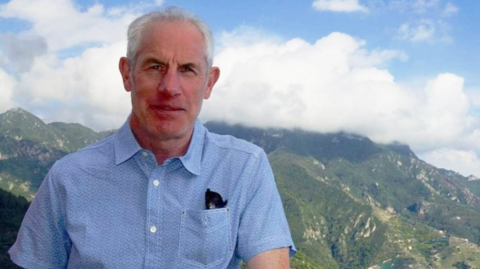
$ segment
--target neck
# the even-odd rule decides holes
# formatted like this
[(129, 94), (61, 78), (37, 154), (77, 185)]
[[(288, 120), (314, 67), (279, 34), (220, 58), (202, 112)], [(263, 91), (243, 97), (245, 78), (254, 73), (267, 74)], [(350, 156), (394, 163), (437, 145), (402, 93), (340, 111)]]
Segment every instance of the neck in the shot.
[(188, 135), (178, 137), (166, 138), (155, 136), (142, 128), (138, 121), (132, 117), (130, 121), (130, 125), (133, 133), (137, 141), (142, 148), (149, 150), (155, 155), (156, 160), (159, 165), (163, 164), (165, 160), (170, 159), (168, 158), (183, 156), (187, 152), (191, 139), (193, 135), (193, 128)]

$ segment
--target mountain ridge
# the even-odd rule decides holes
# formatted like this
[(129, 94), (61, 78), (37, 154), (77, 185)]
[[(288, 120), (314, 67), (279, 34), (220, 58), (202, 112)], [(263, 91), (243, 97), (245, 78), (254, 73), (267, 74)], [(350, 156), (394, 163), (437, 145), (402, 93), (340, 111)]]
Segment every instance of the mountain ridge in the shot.
[[(480, 181), (474, 177), (464, 177), (453, 171), (437, 168), (419, 159), (407, 145), (396, 143), (385, 145), (375, 143), (366, 137), (342, 132), (325, 134), (294, 129), (263, 129), (208, 121), (205, 126), (214, 133), (233, 135), (262, 147), (268, 155), (299, 254), (292, 262), (294, 268), (405, 268), (409, 266), (416, 268), (456, 268), (454, 264), (480, 267), (480, 203)], [(55, 123), (46, 124), (37, 117), (22, 109), (14, 109), (0, 115), (0, 188), (31, 200), (49, 168), (57, 159), (104, 137), (112, 132), (98, 133), (79, 124)]]

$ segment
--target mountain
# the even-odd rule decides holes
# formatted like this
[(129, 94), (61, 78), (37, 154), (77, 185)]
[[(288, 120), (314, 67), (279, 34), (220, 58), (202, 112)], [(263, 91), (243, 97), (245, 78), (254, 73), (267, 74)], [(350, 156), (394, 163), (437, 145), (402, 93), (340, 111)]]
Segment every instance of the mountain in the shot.
[(228, 134), (247, 140), (260, 146), (267, 152), (274, 172), (297, 247), (315, 262), (328, 268), (452, 268), (453, 264), (475, 266), (480, 266), (480, 254), (478, 246), (480, 242), (480, 206), (479, 192), (480, 182), (471, 177), (466, 178), (454, 172), (436, 168), (421, 160), (406, 145), (398, 144), (380, 145), (363, 136), (345, 133), (322, 134), (295, 129), (291, 130), (250, 128), (239, 125), (229, 125), (217, 122), (205, 124), (210, 131), (222, 134)]
[(53, 123), (47, 124), (37, 117), (27, 111), (20, 108), (14, 108), (0, 115), (0, 188), (7, 190), (15, 194), (23, 196), (31, 200), (46, 174), (55, 161), (65, 155), (88, 145), (102, 138), (107, 133), (97, 133), (90, 129), (79, 124)]
[[(375, 143), (366, 137), (348, 133), (337, 133), (323, 134), (298, 130), (252, 128), (239, 125), (230, 125), (219, 122), (210, 122), (204, 125), (212, 132), (233, 135), (261, 146), (267, 153), (273, 169), (295, 243), (299, 251), (292, 261), (292, 268), (480, 268), (480, 180), (474, 177), (463, 177), (455, 172), (437, 168), (419, 159), (408, 146), (397, 143), (385, 145)], [(17, 108), (0, 115), (0, 188), (30, 200), (54, 161), (63, 156), (102, 138), (112, 132), (99, 133), (78, 124), (52, 123), (48, 125), (27, 111)], [(25, 200), (10, 195), (8, 200), (18, 199), (20, 213)], [(0, 252), (0, 261), (7, 259), (5, 254)], [(14, 242), (0, 242), (5, 246)], [(10, 240), (14, 238), (9, 230)], [(18, 215), (14, 219), (19, 223)]]
[(18, 197), (10, 193), (0, 189), (0, 256), (0, 260), (1, 268), (7, 269), (10, 268), (20, 268), (15, 266), (11, 262), (7, 253), (8, 249), (12, 246), (16, 239), (18, 230), (24, 215), (30, 203), (23, 197)]

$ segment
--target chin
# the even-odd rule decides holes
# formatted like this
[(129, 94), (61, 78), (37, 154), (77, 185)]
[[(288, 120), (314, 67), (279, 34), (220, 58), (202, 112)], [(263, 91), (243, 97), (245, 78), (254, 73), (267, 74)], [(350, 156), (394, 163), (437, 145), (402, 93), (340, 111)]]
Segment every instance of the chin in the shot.
[(168, 123), (164, 124), (160, 123), (159, 124), (155, 126), (151, 129), (151, 133), (156, 137), (163, 139), (174, 138), (180, 137), (187, 133), (187, 129), (185, 126), (181, 126), (174, 124)]

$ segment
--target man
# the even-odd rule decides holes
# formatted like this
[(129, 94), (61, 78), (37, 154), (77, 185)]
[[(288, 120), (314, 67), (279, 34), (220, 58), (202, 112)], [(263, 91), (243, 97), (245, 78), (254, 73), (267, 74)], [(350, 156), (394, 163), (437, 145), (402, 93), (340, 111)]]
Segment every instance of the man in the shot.
[[(204, 99), (208, 99), (220, 74), (218, 67), (212, 67), (213, 39), (210, 30), (202, 21), (180, 9), (173, 7), (149, 13), (135, 20), (129, 27), (127, 57), (120, 59), (119, 67), (125, 89), (131, 93), (132, 107), (131, 115), (118, 133), (57, 161), (42, 184), (24, 219), (16, 242), (9, 252), (13, 261), (23, 267), (34, 268), (238, 268), (241, 260), (246, 260), (248, 268), (289, 268), (289, 251), (295, 251), (268, 159), (260, 148), (229, 136), (221, 136), (209, 133), (197, 119)], [(220, 208), (207, 209), (205, 198), (207, 190), (221, 200)]]

